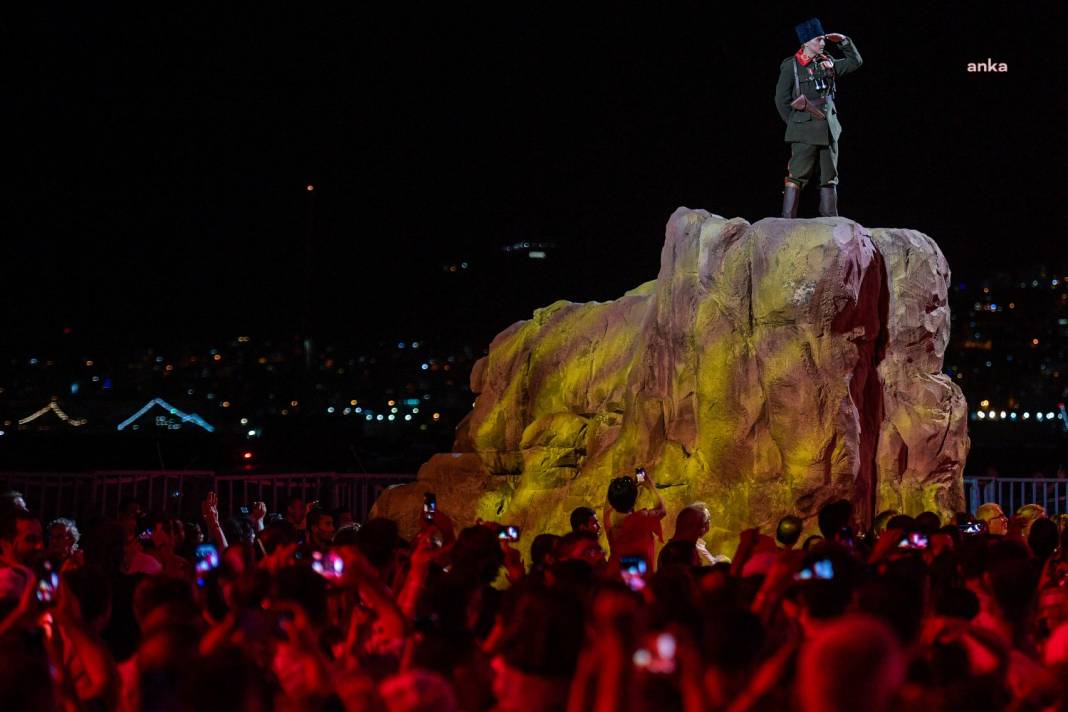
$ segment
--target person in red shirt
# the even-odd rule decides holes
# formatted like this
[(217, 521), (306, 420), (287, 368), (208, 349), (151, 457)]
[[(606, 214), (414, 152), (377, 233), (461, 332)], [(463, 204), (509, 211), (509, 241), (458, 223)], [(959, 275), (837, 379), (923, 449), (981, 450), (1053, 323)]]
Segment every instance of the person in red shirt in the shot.
[[(623, 556), (640, 556), (645, 559), (648, 572), (652, 573), (655, 563), (655, 540), (663, 541), (662, 521), (666, 514), (665, 504), (658, 492), (651, 476), (640, 470), (641, 477), (622, 476), (615, 478), (609, 485), (606, 504), (603, 517), (610, 548), (610, 562), (617, 565)], [(644, 489), (656, 500), (653, 508), (635, 509), (640, 488)]]

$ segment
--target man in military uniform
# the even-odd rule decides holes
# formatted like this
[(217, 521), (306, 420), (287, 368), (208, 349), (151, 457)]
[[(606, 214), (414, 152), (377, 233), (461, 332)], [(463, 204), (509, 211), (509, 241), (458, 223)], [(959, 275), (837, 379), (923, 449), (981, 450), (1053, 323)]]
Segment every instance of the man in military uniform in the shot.
[[(807, 183), (818, 161), (820, 174), (819, 212), (821, 216), (837, 216), (837, 173), (838, 141), (842, 128), (837, 118), (834, 98), (837, 78), (852, 72), (861, 66), (862, 60), (853, 41), (840, 33), (825, 34), (819, 19), (813, 18), (795, 27), (801, 46), (795, 55), (782, 62), (775, 97), (776, 108), (786, 125), (785, 140), (792, 148), (784, 190), (783, 218), (796, 218), (800, 192)], [(824, 55), (825, 40), (837, 44), (846, 57), (839, 59)]]

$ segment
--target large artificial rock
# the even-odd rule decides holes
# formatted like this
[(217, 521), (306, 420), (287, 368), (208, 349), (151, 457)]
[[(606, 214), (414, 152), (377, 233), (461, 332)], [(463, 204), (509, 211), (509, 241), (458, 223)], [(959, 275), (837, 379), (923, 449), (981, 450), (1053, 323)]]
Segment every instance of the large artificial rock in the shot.
[(963, 506), (962, 470), (969, 446), (964, 395), (940, 370), (949, 334), (948, 266), (934, 240), (910, 229), (867, 229), (845, 218), (732, 220), (680, 207), (669, 220), (658, 278), (608, 303), (554, 303), (499, 334), (471, 374), (476, 406), (459, 428), (454, 454), (436, 456), (421, 469), (417, 483), (386, 490), (373, 513), (397, 518), (406, 533), (415, 529), (424, 491), (436, 491), (440, 507), (464, 525), (480, 518), (522, 525), (526, 547), (537, 532), (567, 532), (569, 511), (582, 504), (601, 509), (610, 479), (642, 465), (653, 474), (672, 513), (693, 501), (705, 501), (714, 515), (709, 548), (731, 554), (739, 531), (757, 525), (768, 533), (782, 515), (796, 512), (813, 526), (817, 509), (830, 499), (850, 498), (863, 522), (887, 507), (914, 514), (927, 508), (947, 515)]

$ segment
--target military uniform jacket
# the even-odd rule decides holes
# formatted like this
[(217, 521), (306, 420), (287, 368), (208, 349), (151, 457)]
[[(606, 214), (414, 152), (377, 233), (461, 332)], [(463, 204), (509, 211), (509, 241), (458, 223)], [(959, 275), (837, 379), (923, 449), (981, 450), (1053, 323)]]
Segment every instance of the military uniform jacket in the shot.
[[(823, 79), (830, 85), (831, 80), (855, 71), (862, 65), (862, 60), (853, 41), (847, 38), (838, 43), (845, 57), (841, 59), (832, 58), (833, 70), (824, 69), (818, 60), (813, 60), (803, 67), (795, 55), (782, 62), (775, 95), (776, 108), (786, 125), (785, 141), (825, 146), (838, 141), (842, 129), (837, 117), (833, 97), (825, 91), (821, 92), (816, 87), (817, 78)], [(796, 65), (798, 84), (801, 93), (811, 100), (827, 97), (827, 104), (817, 107), (826, 115), (826, 119), (816, 119), (808, 111), (796, 111), (789, 105), (794, 98), (794, 69)]]

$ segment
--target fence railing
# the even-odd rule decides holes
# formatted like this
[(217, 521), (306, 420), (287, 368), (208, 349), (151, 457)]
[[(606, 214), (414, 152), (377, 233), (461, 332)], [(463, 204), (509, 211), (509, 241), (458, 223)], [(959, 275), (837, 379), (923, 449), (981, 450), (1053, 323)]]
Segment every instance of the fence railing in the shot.
[(115, 516), (124, 499), (136, 499), (145, 510), (183, 515), (198, 515), (201, 502), (209, 491), (218, 492), (220, 513), (228, 517), (254, 501), (265, 501), (269, 512), (282, 512), (290, 495), (298, 494), (306, 501), (319, 500), (327, 509), (342, 508), (352, 512), (358, 521), (363, 521), (382, 490), (392, 485), (414, 481), (416, 475), (385, 473), (338, 473), (334, 472), (222, 475), (209, 471), (96, 471), (82, 473), (0, 472), (0, 489), (13, 489), (22, 493), (31, 508), (47, 519), (65, 515), (79, 517), (94, 515)]
[[(210, 471), (97, 471), (78, 473), (48, 472), (0, 472), (0, 488), (21, 491), (32, 508), (46, 518), (66, 515), (80, 517), (95, 514), (115, 517), (122, 500), (135, 498), (145, 510), (195, 516), (205, 495), (214, 489), (219, 495), (220, 512), (228, 517), (253, 501), (265, 501), (270, 512), (282, 512), (290, 495), (298, 494), (306, 501), (319, 500), (327, 508), (342, 508), (352, 512), (358, 520), (363, 520), (382, 491), (389, 486), (415, 481), (414, 474), (313, 472), (299, 473), (219, 475)], [(1021, 506), (1033, 503), (1041, 504), (1050, 515), (1068, 513), (1068, 479), (1036, 478), (964, 478), (965, 500), (972, 513), (984, 502), (996, 502), (1009, 514)]]
[(964, 478), (965, 496), (969, 511), (974, 513), (979, 505), (988, 502), (998, 503), (1005, 512), (1010, 515), (1020, 507), (1027, 504), (1041, 504), (1049, 515), (1068, 513), (1068, 479), (1038, 478)]

